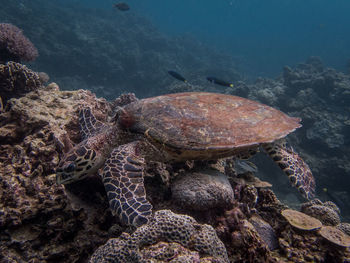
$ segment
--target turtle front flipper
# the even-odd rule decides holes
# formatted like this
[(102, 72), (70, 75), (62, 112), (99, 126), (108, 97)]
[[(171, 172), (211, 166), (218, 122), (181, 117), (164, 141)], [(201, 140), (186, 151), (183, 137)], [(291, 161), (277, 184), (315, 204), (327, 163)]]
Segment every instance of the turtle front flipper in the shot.
[(95, 117), (92, 113), (91, 109), (88, 106), (87, 108), (83, 108), (79, 110), (79, 122), (81, 135), (83, 140), (94, 135), (99, 132), (102, 128), (106, 126), (105, 124), (95, 118)]
[(296, 187), (303, 196), (308, 199), (312, 199), (315, 194), (315, 180), (309, 167), (302, 159), (298, 154), (293, 151), (293, 149), (287, 147), (284, 140), (280, 140), (272, 143), (264, 144), (262, 147), (268, 154), (279, 166), (289, 178), (292, 185)]
[(103, 182), (108, 196), (110, 207), (114, 215), (118, 215), (122, 223), (129, 225), (139, 226), (148, 222), (148, 219), (152, 212), (152, 206), (146, 198), (146, 194), (144, 186), (143, 173), (143, 168), (144, 162), (142, 158), (138, 157), (135, 153), (137, 142), (133, 142), (131, 143), (120, 146), (113, 150), (106, 162), (102, 175)]

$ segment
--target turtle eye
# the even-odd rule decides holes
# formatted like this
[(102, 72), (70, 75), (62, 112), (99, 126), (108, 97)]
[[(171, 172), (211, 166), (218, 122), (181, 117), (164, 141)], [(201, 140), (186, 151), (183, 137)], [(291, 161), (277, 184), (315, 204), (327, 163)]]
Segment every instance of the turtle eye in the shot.
[(66, 167), (65, 171), (68, 172), (73, 172), (74, 171), (76, 167), (74, 163), (72, 162)]

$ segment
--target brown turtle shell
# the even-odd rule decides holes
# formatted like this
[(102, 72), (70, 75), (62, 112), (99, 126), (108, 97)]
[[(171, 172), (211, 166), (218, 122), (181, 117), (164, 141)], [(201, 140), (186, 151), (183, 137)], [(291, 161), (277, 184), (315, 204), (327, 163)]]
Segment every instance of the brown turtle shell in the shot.
[(123, 111), (119, 117), (119, 123), (123, 126), (131, 131), (138, 133), (142, 133), (152, 140), (168, 147), (182, 151), (187, 150), (195, 151), (218, 150), (247, 147), (265, 143), (271, 142), (284, 137), (301, 126), (299, 118), (290, 117), (278, 110), (263, 104), (247, 99), (231, 95), (201, 92), (186, 92), (166, 95), (143, 99), (125, 106)]

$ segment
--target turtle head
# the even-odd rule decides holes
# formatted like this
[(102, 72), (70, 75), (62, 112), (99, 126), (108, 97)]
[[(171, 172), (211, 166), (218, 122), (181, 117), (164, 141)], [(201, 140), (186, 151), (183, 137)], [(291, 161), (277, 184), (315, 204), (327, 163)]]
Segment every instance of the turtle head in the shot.
[(127, 129), (131, 127), (135, 124), (135, 120), (133, 114), (129, 112), (125, 109), (119, 106), (115, 117), (117, 121), (117, 122), (122, 128)]
[(102, 165), (103, 161), (100, 155), (96, 151), (85, 146), (86, 145), (79, 144), (70, 151), (64, 157), (60, 162), (56, 170), (56, 182), (59, 184), (68, 184), (85, 178), (90, 175), (94, 174), (100, 167)]

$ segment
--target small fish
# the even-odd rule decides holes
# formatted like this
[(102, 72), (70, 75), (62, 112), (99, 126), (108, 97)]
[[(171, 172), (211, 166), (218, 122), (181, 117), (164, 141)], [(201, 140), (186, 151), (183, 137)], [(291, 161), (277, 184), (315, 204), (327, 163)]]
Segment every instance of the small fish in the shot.
[(122, 11), (128, 11), (130, 9), (129, 5), (123, 2), (118, 3), (114, 4), (114, 7)]
[(233, 84), (219, 79), (215, 77), (207, 77), (207, 80), (218, 85), (229, 87), (233, 87), (234, 86)]
[(187, 83), (187, 81), (183, 76), (178, 73), (174, 71), (168, 71), (169, 74), (173, 77), (177, 79), (186, 83)]

